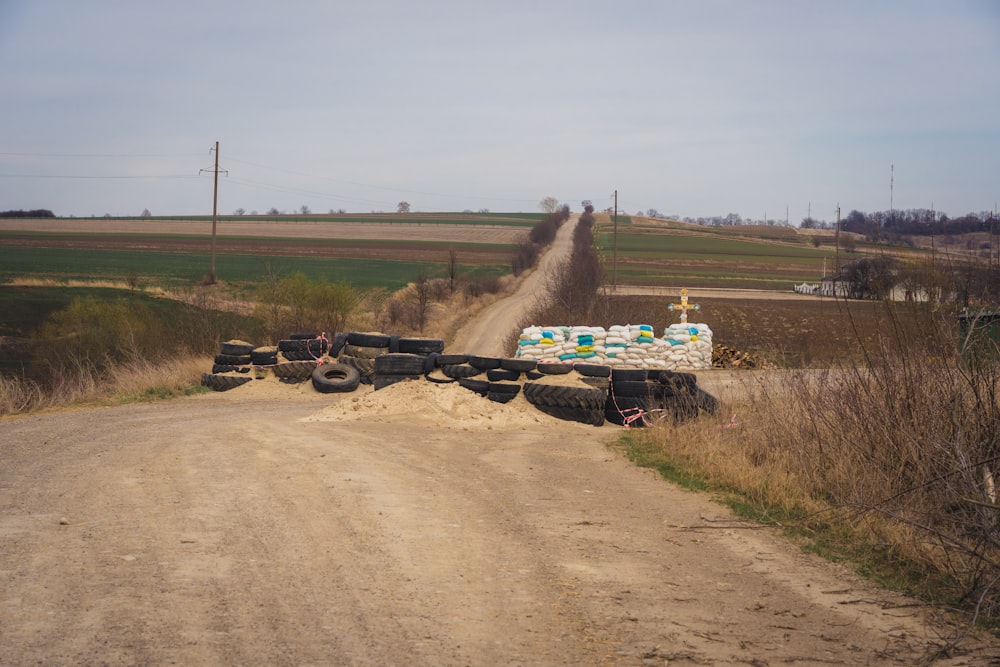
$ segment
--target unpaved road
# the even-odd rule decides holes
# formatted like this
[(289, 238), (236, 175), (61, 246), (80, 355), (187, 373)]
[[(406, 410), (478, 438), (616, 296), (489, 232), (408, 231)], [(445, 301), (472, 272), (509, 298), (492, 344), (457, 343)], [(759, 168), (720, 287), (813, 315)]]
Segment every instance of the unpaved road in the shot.
[(539, 260), (537, 267), (525, 277), (512, 295), (490, 305), (458, 331), (449, 346), (449, 351), (490, 356), (507, 356), (511, 353), (503, 348), (503, 340), (538, 301), (543, 294), (545, 280), (550, 276), (557, 265), (571, 256), (573, 232), (579, 221), (579, 214), (574, 214), (560, 227), (553, 242)]
[[(492, 665), (915, 664), (955, 630), (910, 601), (882, 592), (831, 564), (801, 553), (770, 532), (738, 521), (702, 495), (679, 490), (606, 448), (618, 432), (533, 416), (534, 422), (510, 420), (518, 406), (493, 404), (453, 385), (395, 385), (375, 394), (317, 395), (310, 386), (259, 382), (227, 392), (149, 404), (64, 412), (0, 421), (0, 665)], [(987, 664), (996, 647), (965, 640), (960, 654), (939, 664)], [(399, 411), (372, 410), (364, 401), (378, 397)], [(428, 387), (441, 387), (441, 401), (428, 401)], [(309, 421), (334, 409), (333, 419)]]

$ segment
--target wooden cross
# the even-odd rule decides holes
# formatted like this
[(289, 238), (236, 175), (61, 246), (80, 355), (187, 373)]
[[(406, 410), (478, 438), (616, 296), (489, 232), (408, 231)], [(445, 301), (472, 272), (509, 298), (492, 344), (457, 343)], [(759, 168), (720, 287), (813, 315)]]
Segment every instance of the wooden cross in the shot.
[(687, 288), (682, 288), (680, 292), (681, 300), (681, 304), (668, 303), (668, 309), (671, 313), (676, 310), (681, 310), (680, 321), (682, 324), (687, 323), (687, 314), (688, 310), (700, 311), (700, 304), (688, 304), (688, 292)]

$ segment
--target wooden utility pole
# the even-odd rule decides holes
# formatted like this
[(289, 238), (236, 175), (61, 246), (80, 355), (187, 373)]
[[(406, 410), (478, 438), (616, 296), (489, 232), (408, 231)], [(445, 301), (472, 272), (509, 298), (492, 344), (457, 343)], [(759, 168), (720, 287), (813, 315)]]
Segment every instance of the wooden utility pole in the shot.
[[(215, 159), (213, 172), (214, 176), (213, 204), (212, 221), (210, 270), (208, 283), (211, 284), (216, 284), (216, 242), (217, 220), (218, 177), (220, 172), (219, 165), (219, 143), (217, 140), (214, 147)], [(209, 171), (207, 168), (200, 171)]]
[(835, 232), (835, 259), (834, 274), (835, 276), (839, 274), (840, 267), (839, 256), (839, 237), (841, 224), (840, 217), (840, 208), (838, 203)]
[(617, 243), (618, 221), (617, 217), (618, 213), (618, 194), (617, 189), (614, 192), (613, 242), (613, 292), (617, 292)]

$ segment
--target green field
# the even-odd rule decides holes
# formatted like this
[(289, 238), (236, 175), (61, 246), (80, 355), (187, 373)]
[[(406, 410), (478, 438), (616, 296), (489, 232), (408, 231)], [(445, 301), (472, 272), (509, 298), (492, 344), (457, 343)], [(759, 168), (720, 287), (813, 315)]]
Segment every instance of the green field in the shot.
[[(167, 287), (190, 286), (209, 274), (210, 254), (122, 251), (87, 249), (0, 247), (0, 283), (7, 283), (19, 277), (72, 281), (124, 280), (132, 271), (137, 274), (141, 283)], [(394, 290), (403, 287), (422, 273), (433, 278), (445, 275), (444, 262), (418, 262), (383, 260), (236, 255), (217, 255), (216, 260), (216, 273), (219, 280), (229, 283), (255, 284), (270, 272), (279, 275), (301, 272), (313, 279), (347, 283), (358, 289), (383, 287)], [(510, 271), (508, 265), (462, 265), (461, 270), (464, 276), (502, 275)]]
[[(226, 222), (255, 223), (304, 223), (425, 224), (435, 224), (533, 227), (542, 217), (543, 213), (499, 213), (422, 213), (326, 214), (249, 215), (219, 215), (216, 220)], [(211, 223), (212, 216), (153, 216), (139, 219), (134, 216), (94, 218), (98, 220), (119, 221), (137, 220), (170, 222), (175, 221)]]

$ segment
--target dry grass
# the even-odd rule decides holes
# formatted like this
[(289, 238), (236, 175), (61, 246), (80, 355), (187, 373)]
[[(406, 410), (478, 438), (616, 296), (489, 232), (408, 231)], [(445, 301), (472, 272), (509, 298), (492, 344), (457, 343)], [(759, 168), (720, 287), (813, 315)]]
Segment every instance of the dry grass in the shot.
[[(1000, 459), (1000, 366), (994, 361), (971, 366), (947, 351), (947, 344), (930, 350), (919, 340), (899, 338), (889, 325), (875, 344), (864, 348), (864, 362), (843, 364), (834, 369), (734, 373), (723, 380), (708, 376), (702, 384), (716, 393), (724, 405), (717, 416), (678, 426), (666, 426), (629, 434), (629, 455), (680, 480), (688, 480), (728, 495), (731, 503), (754, 517), (792, 528), (814, 548), (852, 559), (861, 570), (924, 597), (966, 609), (994, 623), (1000, 614), (1000, 512), (994, 478)], [(939, 322), (949, 332), (952, 324)]]

